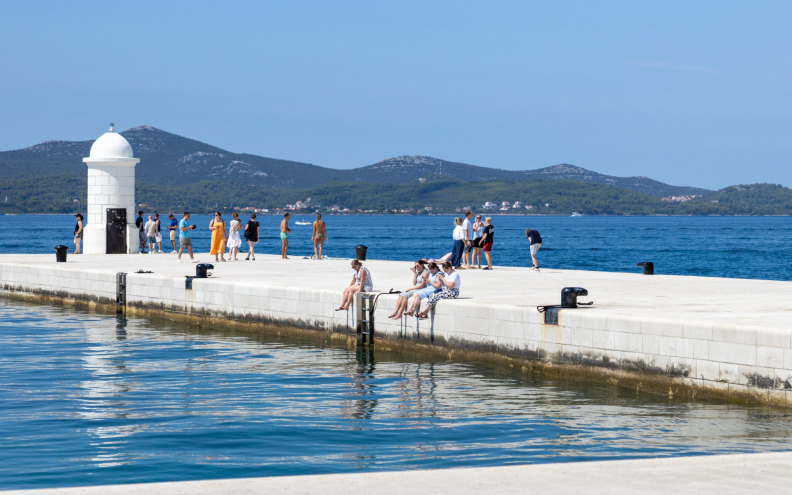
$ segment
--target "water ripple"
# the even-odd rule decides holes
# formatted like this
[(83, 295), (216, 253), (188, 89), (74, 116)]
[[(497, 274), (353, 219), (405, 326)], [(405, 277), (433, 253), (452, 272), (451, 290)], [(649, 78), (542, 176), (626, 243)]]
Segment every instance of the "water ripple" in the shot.
[(118, 333), (115, 318), (0, 300), (0, 486), (7, 489), (114, 483), (382, 470), (432, 468), (782, 450), (787, 449), (792, 433), (789, 416), (775, 410), (635, 398), (607, 388), (579, 388), (570, 383), (526, 381), (510, 371), (450, 362), (409, 362), (392, 354), (320, 347), (263, 336), (245, 337), (198, 332), (182, 325), (129, 319), (126, 333)]

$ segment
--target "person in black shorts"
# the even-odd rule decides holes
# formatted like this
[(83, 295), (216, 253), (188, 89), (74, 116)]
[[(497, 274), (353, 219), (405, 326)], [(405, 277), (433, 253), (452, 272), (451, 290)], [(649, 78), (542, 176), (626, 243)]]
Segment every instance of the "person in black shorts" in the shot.
[(256, 213), (251, 213), (249, 222), (244, 226), (244, 236), (249, 245), (249, 249), (248, 254), (245, 260), (251, 260), (255, 261), (254, 245), (259, 241), (259, 230), (260, 228), (259, 223), (256, 219)]
[(542, 244), (542, 238), (538, 231), (530, 229), (526, 229), (526, 236), (530, 242), (530, 253), (532, 261), (533, 266), (532, 271), (540, 271), (538, 266), (537, 253)]
[(491, 251), (494, 240), (494, 228), (491, 217), (486, 217), (485, 221), (485, 225), (483, 231), (483, 237), (480, 242), (487, 261), (487, 267), (483, 268), (485, 270), (492, 270), (492, 260)]

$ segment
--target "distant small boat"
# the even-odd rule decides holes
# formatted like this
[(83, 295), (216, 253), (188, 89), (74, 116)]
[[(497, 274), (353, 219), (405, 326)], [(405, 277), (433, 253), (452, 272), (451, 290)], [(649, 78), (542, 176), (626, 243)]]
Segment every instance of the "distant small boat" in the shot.
[(297, 225), (311, 225), (311, 222), (306, 221), (304, 217), (303, 217), (301, 221), (298, 221), (294, 223)]
[(572, 212), (571, 216), (573, 217), (577, 217), (584, 216), (582, 213), (576, 212)]

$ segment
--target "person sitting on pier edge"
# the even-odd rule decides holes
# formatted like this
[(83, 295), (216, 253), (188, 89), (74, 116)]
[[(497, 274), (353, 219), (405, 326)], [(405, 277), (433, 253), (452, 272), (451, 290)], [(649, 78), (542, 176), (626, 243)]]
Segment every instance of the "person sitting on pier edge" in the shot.
[(406, 310), (409, 298), (413, 296), (415, 292), (426, 287), (426, 280), (429, 276), (429, 272), (426, 268), (426, 261), (422, 259), (415, 262), (414, 266), (410, 270), (413, 275), (412, 283), (413, 287), (398, 295), (396, 307), (393, 313), (387, 317), (395, 320), (401, 318), (405, 310)]
[(351, 267), (356, 271), (349, 286), (343, 291), (342, 302), (340, 306), (334, 311), (348, 310), (352, 303), (356, 294), (359, 292), (371, 292), (373, 289), (373, 285), (370, 273), (367, 268), (363, 267), (362, 263), (358, 260), (352, 260)]
[(428, 313), (437, 303), (440, 299), (458, 298), (461, 286), (461, 280), (458, 272), (454, 271), (450, 262), (447, 262), (442, 265), (444, 274), (438, 277), (439, 281), (443, 284), (442, 290), (431, 295), (427, 299), (427, 307), (421, 312), (416, 315), (419, 319), (427, 319)]
[(438, 265), (434, 262), (429, 262), (427, 266), (429, 273), (426, 283), (426, 287), (415, 292), (411, 298), (408, 310), (404, 314), (408, 316), (414, 316), (420, 307), (421, 300), (428, 298), (431, 295), (441, 290), (443, 286), (439, 279), (440, 273)]

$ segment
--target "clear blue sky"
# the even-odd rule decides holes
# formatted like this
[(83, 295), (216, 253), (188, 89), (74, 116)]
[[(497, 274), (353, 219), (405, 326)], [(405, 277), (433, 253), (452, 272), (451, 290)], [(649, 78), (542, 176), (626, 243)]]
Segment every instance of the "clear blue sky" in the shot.
[(119, 130), (146, 124), (230, 150), (342, 168), (362, 167), (393, 156), (417, 154), (502, 169), (533, 169), (566, 162), (606, 174), (621, 176), (643, 175), (673, 184), (718, 188), (739, 183), (772, 182), (792, 187), (792, 1), (667, 1), (663, 2), (609, 1), (288, 1), (276, 2), (130, 1), (65, 2), (8, 0), (0, 3), (0, 103), (0, 150), (18, 149), (52, 139), (85, 140), (97, 138), (112, 120)]

